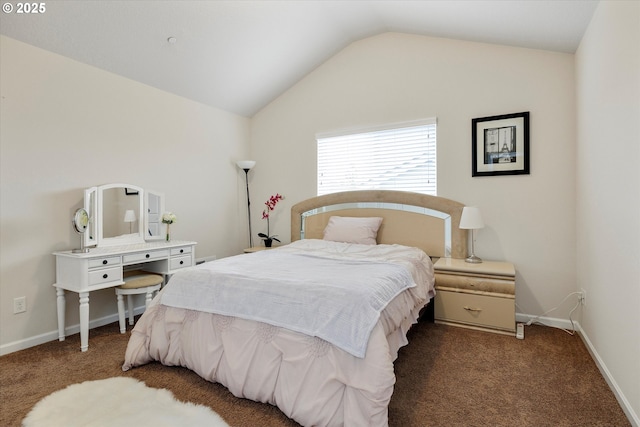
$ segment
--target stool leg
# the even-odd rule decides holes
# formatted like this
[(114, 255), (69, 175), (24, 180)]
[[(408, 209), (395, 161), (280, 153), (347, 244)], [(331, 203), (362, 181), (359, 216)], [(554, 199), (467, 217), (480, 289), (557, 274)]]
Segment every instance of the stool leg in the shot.
[(119, 294), (116, 291), (117, 299), (118, 312), (120, 333), (123, 334), (126, 332), (125, 317), (125, 308), (124, 303), (123, 296)]
[(129, 295), (127, 296), (128, 302), (128, 307), (129, 321), (129, 325), (134, 325), (134, 306), (133, 295)]
[(153, 295), (154, 291), (150, 289), (146, 292), (145, 305), (145, 310), (147, 309), (152, 300)]

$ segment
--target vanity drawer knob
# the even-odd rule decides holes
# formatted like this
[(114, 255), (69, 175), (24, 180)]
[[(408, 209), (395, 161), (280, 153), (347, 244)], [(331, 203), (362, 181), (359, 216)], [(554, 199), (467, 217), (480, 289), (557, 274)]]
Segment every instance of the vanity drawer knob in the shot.
[(104, 273), (106, 274), (103, 274), (103, 279), (107, 279), (108, 278), (108, 274)]
[(472, 312), (480, 312), (483, 310), (480, 308), (474, 308), (467, 306), (463, 306), (464, 310)]
[(184, 261), (180, 261), (180, 265), (184, 264)]
[(108, 264), (108, 259), (107, 261), (106, 259), (102, 261), (103, 266), (104, 265)]
[(150, 258), (150, 254), (146, 254), (145, 256), (146, 258)]
[(180, 249), (180, 252), (181, 254), (184, 253), (184, 249)]

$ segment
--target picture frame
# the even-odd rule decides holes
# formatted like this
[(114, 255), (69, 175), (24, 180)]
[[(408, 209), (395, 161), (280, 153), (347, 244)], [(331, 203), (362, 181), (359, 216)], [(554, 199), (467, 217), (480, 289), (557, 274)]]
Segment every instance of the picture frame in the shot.
[(530, 150), (529, 131), (529, 112), (516, 113), (472, 119), (472, 177), (487, 176), (530, 174), (530, 165), (529, 154)]
[(125, 195), (137, 195), (140, 193), (136, 190), (125, 187)]

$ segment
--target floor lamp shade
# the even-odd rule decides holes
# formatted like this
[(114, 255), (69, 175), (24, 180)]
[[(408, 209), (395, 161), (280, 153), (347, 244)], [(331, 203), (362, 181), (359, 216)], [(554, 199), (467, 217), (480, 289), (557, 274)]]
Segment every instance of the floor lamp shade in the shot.
[(246, 171), (244, 172), (247, 172), (255, 166), (256, 162), (251, 160), (239, 160), (241, 161), (237, 161), (237, 166), (241, 169)]
[(475, 237), (473, 232), (477, 229), (480, 229), (484, 227), (484, 222), (480, 210), (476, 207), (464, 207), (461, 217), (459, 227), (461, 229), (470, 229), (472, 233), (471, 240), (471, 255), (464, 261), (471, 263), (481, 263), (483, 259), (481, 259), (475, 255), (474, 244)]
[(247, 199), (248, 224), (249, 236), (249, 241), (250, 247), (253, 247), (252, 235), (251, 222), (250, 203), (250, 199), (248, 179), (248, 174), (251, 169), (255, 166), (256, 162), (251, 160), (241, 160), (236, 162), (237, 166), (245, 172), (246, 189)]

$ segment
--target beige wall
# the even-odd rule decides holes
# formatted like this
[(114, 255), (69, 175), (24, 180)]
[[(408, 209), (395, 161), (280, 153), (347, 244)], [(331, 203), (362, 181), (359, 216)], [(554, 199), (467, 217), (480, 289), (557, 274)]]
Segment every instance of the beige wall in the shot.
[(631, 406), (634, 413), (628, 415), (640, 426), (640, 178), (640, 2), (634, 1), (600, 2), (576, 55), (577, 87), (577, 164), (577, 269), (578, 287), (587, 290), (587, 305), (583, 310), (581, 325), (599, 360), (608, 370), (615, 383), (614, 388)]
[[(83, 188), (114, 182), (128, 183), (165, 193), (166, 209), (175, 212), (179, 220), (172, 228), (173, 238), (199, 241), (196, 256), (224, 256), (240, 251), (246, 236), (244, 174), (239, 172), (234, 162), (247, 154), (249, 120), (172, 95), (2, 36), (0, 40), (2, 56), (0, 74), (2, 104), (0, 134), (1, 233), (0, 280), (0, 349), (6, 350), (8, 344), (45, 334), (42, 339), (57, 337), (55, 293), (55, 262), (51, 252), (76, 247), (79, 241), (70, 224), (72, 213), (82, 204)], [(91, 293), (91, 320), (115, 314), (117, 310), (113, 290)], [(69, 293), (67, 308), (68, 325), (78, 324), (77, 294)], [(13, 315), (13, 298), (26, 296), (28, 312)]]
[[(575, 269), (575, 124), (574, 55), (418, 36), (388, 33), (356, 42), (337, 54), (260, 112), (252, 119), (251, 154), (257, 162), (252, 194), (256, 203), (274, 192), (284, 193), (287, 207), (316, 193), (316, 133), (357, 126), (363, 126), (433, 117), (438, 118), (438, 194), (442, 196), (480, 207), (487, 227), (477, 232), (476, 253), (487, 260), (509, 260), (517, 266), (517, 312), (536, 315), (556, 306), (576, 288)], [(531, 175), (471, 178), (471, 119), (523, 111), (531, 112)], [(275, 232), (287, 236), (289, 220), (286, 214), (277, 217)], [(549, 316), (565, 319), (576, 300), (571, 300)], [(254, 228), (265, 227), (255, 213)]]

